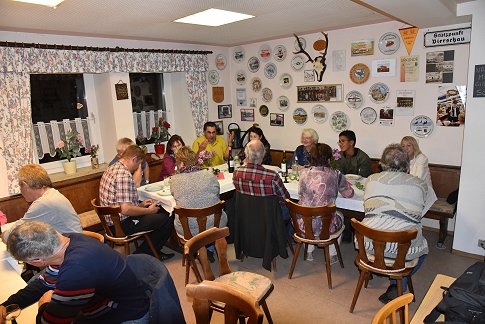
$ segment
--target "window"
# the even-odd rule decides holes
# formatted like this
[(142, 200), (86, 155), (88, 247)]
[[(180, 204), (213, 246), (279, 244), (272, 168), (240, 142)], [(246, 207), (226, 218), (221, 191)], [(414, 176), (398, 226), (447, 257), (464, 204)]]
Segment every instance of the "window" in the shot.
[[(68, 129), (76, 129), (79, 134), (83, 137), (85, 146), (91, 146), (91, 141), (90, 130), (91, 126), (88, 116), (88, 110), (85, 95), (84, 79), (82, 74), (30, 74), (31, 92), (32, 120), (34, 128), (35, 147), (39, 163), (45, 163), (59, 161), (60, 158), (55, 149), (56, 143), (60, 140), (65, 140), (65, 134)], [(87, 155), (82, 147), (81, 155)]]
[(166, 120), (166, 109), (163, 74), (155, 73), (130, 73), (130, 85), (132, 105), (133, 117), (135, 133), (138, 144), (145, 144), (148, 138), (148, 143), (151, 135), (151, 130), (157, 123), (160, 116)]

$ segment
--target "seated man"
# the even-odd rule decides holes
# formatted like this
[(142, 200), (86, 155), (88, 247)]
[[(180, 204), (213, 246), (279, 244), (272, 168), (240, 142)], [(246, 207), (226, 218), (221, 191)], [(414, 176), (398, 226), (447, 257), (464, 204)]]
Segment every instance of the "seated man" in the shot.
[(341, 158), (337, 161), (338, 165), (338, 169), (344, 174), (356, 174), (360, 175), (364, 177), (368, 177), (371, 173), (371, 162), (369, 156), (363, 151), (355, 147), (356, 141), (356, 137), (354, 132), (350, 130), (344, 130), (339, 135), (339, 142), (338, 142), (341, 152)]
[[(144, 160), (141, 165), (141, 167), (137, 169), (133, 175), (134, 180), (137, 188), (138, 187), (145, 185), (149, 183), (149, 167), (146, 161)], [(136, 144), (129, 138), (124, 137), (118, 140), (116, 146), (117, 154), (112, 160), (109, 164), (109, 167), (115, 163), (119, 160), (121, 156), (128, 146)]]
[(232, 142), (234, 137), (234, 133), (232, 131), (229, 136), (229, 147), (226, 143), (223, 137), (219, 135), (216, 135), (216, 124), (213, 122), (206, 122), (204, 125), (204, 134), (195, 140), (192, 147), (193, 151), (197, 153), (197, 156), (199, 156), (200, 152), (205, 151), (211, 153), (212, 157), (208, 159), (204, 162), (204, 166), (215, 166), (219, 165), (224, 164), (224, 161), (228, 159), (232, 146)]
[(144, 320), (148, 323), (150, 299), (145, 292), (146, 287), (126, 265), (125, 259), (120, 254), (109, 247), (90, 237), (77, 233), (59, 234), (50, 224), (34, 221), (21, 224), (13, 229), (7, 242), (7, 248), (14, 258), (38, 267), (45, 267), (40, 276), (29, 282), (27, 286), (11, 296), (0, 305), (0, 322), (4, 321), (6, 313), (5, 305), (17, 304), (22, 308), (26, 308), (39, 300), (39, 308), (37, 318), (37, 323), (58, 323), (79, 322), (102, 323), (120, 323), (132, 320)]
[[(409, 157), (400, 144), (391, 144), (385, 148), (380, 163), (384, 172), (373, 174), (369, 177), (365, 185), (364, 201), (365, 217), (362, 223), (373, 228), (385, 230), (395, 230), (418, 229), (417, 237), (412, 241), (405, 260), (419, 259), (418, 263), (411, 274), (415, 273), (421, 265), (428, 251), (427, 240), (423, 237), (421, 220), (428, 208), (425, 207), (428, 191), (428, 186), (422, 179), (409, 174)], [(391, 284), (385, 293), (378, 298), (381, 302), (386, 303), (397, 297), (397, 288), (395, 280), (391, 280)], [(391, 258), (397, 258), (397, 244), (386, 246), (385, 256)], [(371, 241), (366, 240), (365, 245), (368, 252), (373, 253)], [(407, 288), (407, 278), (403, 278), (403, 293)]]
[[(82, 228), (79, 217), (68, 199), (57, 190), (53, 188), (51, 180), (45, 169), (36, 164), (29, 164), (22, 167), (18, 173), (18, 177), (21, 194), (27, 202), (31, 204), (23, 217), (15, 222), (15, 224), (12, 228), (25, 222), (34, 220), (48, 223), (54, 227), (59, 233), (82, 232)], [(7, 241), (10, 229), (2, 233), (3, 242)]]
[[(132, 174), (137, 170), (144, 159), (145, 155), (142, 149), (136, 145), (132, 145), (127, 147), (118, 162), (109, 167), (104, 173), (101, 179), (100, 184), (99, 201), (102, 206), (111, 206), (120, 205), (121, 209), (120, 218), (123, 231), (128, 235), (138, 232), (149, 230), (154, 230), (149, 235), (153, 244), (157, 250), (161, 250), (173, 231), (173, 220), (166, 211), (158, 207), (157, 203), (149, 199), (139, 203), (138, 194)], [(145, 241), (134, 253), (141, 253), (152, 254), (148, 245)], [(174, 256), (174, 253), (166, 254), (160, 251), (161, 261), (166, 260)], [(108, 225), (113, 226), (111, 218), (105, 215)]]

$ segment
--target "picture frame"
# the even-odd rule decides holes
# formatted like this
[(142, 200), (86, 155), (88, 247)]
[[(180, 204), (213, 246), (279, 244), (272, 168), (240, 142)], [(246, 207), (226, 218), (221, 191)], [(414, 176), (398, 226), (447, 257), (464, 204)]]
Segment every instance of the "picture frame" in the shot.
[(232, 118), (232, 104), (228, 104), (226, 105), (218, 105), (218, 117), (219, 119), (228, 118)]
[(224, 133), (223, 121), (221, 120), (217, 120), (219, 121), (214, 121), (214, 122), (216, 125), (216, 134), (219, 135), (223, 135)]
[(324, 85), (313, 85), (297, 86), (297, 103), (310, 102), (343, 102), (343, 84), (326, 84)]
[(275, 126), (284, 127), (284, 114), (280, 113), (270, 113), (270, 126)]
[(246, 108), (242, 108), (244, 109), (240, 109), (241, 115), (241, 121), (247, 121), (254, 122), (255, 120), (254, 109)]
[(391, 77), (395, 76), (396, 72), (396, 59), (382, 59), (380, 60), (373, 60), (372, 63), (372, 76), (375, 77)]
[(315, 82), (315, 75), (313, 70), (304, 70), (304, 82)]
[(356, 56), (373, 55), (374, 53), (374, 40), (370, 39), (365, 40), (352, 41), (351, 44), (351, 57)]

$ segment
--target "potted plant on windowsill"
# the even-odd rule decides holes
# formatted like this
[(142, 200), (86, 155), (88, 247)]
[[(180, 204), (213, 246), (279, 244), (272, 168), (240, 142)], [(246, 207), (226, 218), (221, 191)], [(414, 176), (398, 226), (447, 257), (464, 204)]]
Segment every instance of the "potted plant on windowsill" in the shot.
[(152, 134), (151, 138), (154, 139), (154, 147), (156, 154), (164, 154), (165, 150), (165, 144), (162, 144), (162, 142), (167, 142), (170, 137), (168, 130), (171, 126), (169, 123), (162, 118), (159, 118), (158, 124), (159, 125), (152, 128)]
[(97, 169), (99, 168), (99, 164), (98, 155), (99, 145), (95, 144), (97, 145), (91, 145), (91, 146), (86, 148), (85, 151), (85, 152), (90, 154), (91, 159), (91, 163), (92, 169)]
[(61, 159), (67, 159), (67, 162), (63, 163), (64, 170), (66, 174), (71, 174), (76, 173), (77, 169), (76, 161), (74, 158), (81, 155), (80, 150), (83, 146), (82, 141), (84, 140), (81, 136), (77, 131), (72, 129), (68, 129), (66, 133), (66, 140), (60, 140), (56, 145), (56, 150), (59, 154)]

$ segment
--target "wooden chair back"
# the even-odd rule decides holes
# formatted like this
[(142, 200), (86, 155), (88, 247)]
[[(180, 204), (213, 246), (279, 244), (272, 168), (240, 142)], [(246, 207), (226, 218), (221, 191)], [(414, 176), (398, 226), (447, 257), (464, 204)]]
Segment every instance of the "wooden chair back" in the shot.
[(197, 324), (206, 324), (210, 323), (211, 313), (211, 302), (217, 301), (225, 303), (224, 314), (225, 319), (224, 323), (229, 324), (233, 324), (238, 323), (241, 313), (248, 318), (247, 324), (259, 324), (263, 322), (263, 314), (256, 300), (251, 296), (242, 292), (242, 291), (234, 288), (229, 285), (222, 283), (205, 280), (197, 285), (190, 284), (186, 286), (186, 292), (187, 296), (193, 298), (193, 308), (195, 315)]
[[(229, 235), (229, 230), (227, 227), (221, 228), (214, 227), (201, 232), (187, 241), (184, 246), (184, 252), (186, 260), (186, 282), (188, 282), (188, 277), (190, 273), (190, 269), (192, 268), (199, 283), (204, 280), (214, 280), (215, 278), (214, 274), (212, 271), (207, 255), (206, 245), (213, 243), (215, 243), (215, 247), (217, 252), (219, 265), (219, 276), (221, 276), (232, 272), (227, 259), (227, 243), (225, 238)], [(199, 259), (204, 277), (202, 277), (196, 262), (197, 257)]]
[(409, 324), (409, 305), (414, 297), (412, 293), (408, 293), (403, 295), (396, 298), (382, 307), (376, 314), (372, 320), (372, 324), (384, 324), (388, 323), (388, 319), (391, 319), (391, 324), (398, 324), (397, 318), (397, 314), (399, 309), (404, 308), (404, 321), (401, 321), (402, 324)]
[[(315, 240), (313, 233), (312, 220), (314, 216), (321, 216), (322, 220), (322, 230), (320, 233), (320, 240), (326, 240), (330, 238), (329, 229), (332, 215), (336, 210), (335, 204), (324, 206), (318, 206), (314, 207), (308, 206), (303, 206), (295, 203), (288, 199), (286, 199), (286, 204), (289, 210), (295, 232), (299, 236), (309, 240)], [(300, 215), (303, 221), (304, 225), (303, 232), (300, 228), (297, 215)]]
[(104, 236), (98, 233), (90, 231), (83, 230), (83, 234), (94, 238), (98, 240), (102, 243), (104, 243)]
[[(114, 238), (127, 238), (121, 226), (120, 216), (121, 208), (120, 206), (100, 206), (97, 198), (91, 199), (91, 203), (95, 211), (99, 218), (105, 232), (109, 237)], [(115, 233), (112, 232), (106, 221), (105, 215), (109, 215), (112, 221), (115, 231)]]
[[(415, 229), (396, 231), (390, 231), (374, 229), (369, 227), (353, 218), (351, 221), (352, 222), (352, 226), (355, 230), (355, 235), (358, 245), (358, 258), (363, 262), (371, 266), (371, 267), (383, 270), (397, 270), (405, 268), (405, 258), (411, 243), (411, 241), (417, 237), (417, 230)], [(395, 261), (392, 266), (386, 266), (384, 255), (385, 248), (387, 243), (397, 243), (398, 251)], [(364, 241), (364, 237), (369, 238), (372, 242), (374, 253), (374, 260), (370, 261), (367, 256)]]
[(195, 218), (197, 222), (199, 228), (198, 233), (205, 231), (207, 226), (207, 220), (210, 215), (214, 215), (214, 227), (220, 227), (220, 221), (225, 202), (220, 200), (219, 202), (211, 206), (203, 208), (184, 208), (177, 206), (174, 207), (174, 213), (178, 215), (183, 229), (184, 235), (184, 239), (187, 240), (191, 239), (193, 237), (190, 230), (189, 225), (189, 218)]

